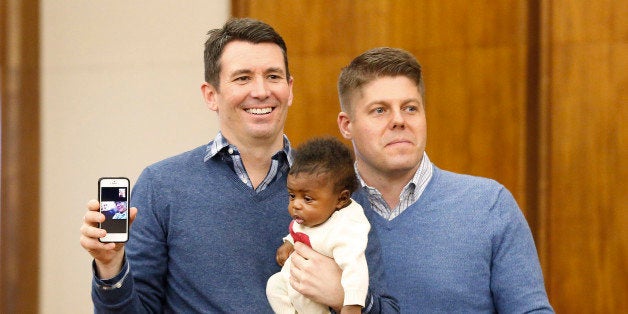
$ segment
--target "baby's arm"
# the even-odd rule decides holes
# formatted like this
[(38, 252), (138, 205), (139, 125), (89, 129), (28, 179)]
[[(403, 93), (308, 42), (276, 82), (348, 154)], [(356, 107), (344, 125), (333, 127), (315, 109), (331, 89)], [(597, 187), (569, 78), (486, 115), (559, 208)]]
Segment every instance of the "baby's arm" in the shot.
[(358, 304), (363, 305), (369, 284), (369, 279), (368, 268), (365, 255), (365, 251), (368, 240), (368, 236), (370, 225), (364, 216), (357, 218), (351, 218), (344, 221), (342, 228), (339, 229), (339, 235), (334, 238), (338, 241), (335, 246), (332, 253), (334, 259), (342, 270), (341, 284), (344, 290), (344, 302), (345, 306)]

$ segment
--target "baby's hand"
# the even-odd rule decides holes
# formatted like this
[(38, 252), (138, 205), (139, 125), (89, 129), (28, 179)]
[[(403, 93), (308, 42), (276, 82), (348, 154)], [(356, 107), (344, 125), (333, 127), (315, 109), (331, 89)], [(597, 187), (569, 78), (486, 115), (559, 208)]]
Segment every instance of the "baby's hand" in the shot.
[(277, 249), (276, 258), (277, 263), (281, 266), (283, 266), (285, 262), (293, 251), (294, 251), (294, 247), (293, 246), (290, 242), (286, 241)]

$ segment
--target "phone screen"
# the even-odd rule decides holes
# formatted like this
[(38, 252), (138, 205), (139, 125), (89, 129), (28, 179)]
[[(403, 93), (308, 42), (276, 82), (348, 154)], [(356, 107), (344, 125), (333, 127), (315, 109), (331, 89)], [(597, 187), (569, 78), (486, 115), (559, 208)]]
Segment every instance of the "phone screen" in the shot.
[(100, 224), (100, 228), (107, 230), (107, 236), (101, 239), (102, 242), (124, 242), (128, 239), (129, 191), (129, 181), (125, 178), (103, 178), (99, 180), (99, 193), (100, 209), (101, 213), (105, 215), (105, 221)]

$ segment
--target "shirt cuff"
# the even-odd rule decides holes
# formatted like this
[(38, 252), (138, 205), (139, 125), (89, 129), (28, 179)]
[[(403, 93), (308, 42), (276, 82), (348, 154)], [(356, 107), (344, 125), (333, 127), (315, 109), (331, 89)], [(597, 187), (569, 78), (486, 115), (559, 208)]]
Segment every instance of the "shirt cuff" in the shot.
[(103, 290), (107, 291), (110, 290), (114, 290), (120, 288), (128, 275), (130, 271), (130, 266), (127, 262), (125, 256), (123, 259), (123, 265), (120, 271), (117, 275), (112, 278), (103, 280), (99, 278), (95, 261), (92, 262), (92, 266), (94, 282), (96, 286), (99, 290)]
[(370, 292), (370, 290), (367, 294), (366, 298), (365, 305), (362, 309), (362, 313), (369, 313), (371, 310), (373, 306), (373, 298)]

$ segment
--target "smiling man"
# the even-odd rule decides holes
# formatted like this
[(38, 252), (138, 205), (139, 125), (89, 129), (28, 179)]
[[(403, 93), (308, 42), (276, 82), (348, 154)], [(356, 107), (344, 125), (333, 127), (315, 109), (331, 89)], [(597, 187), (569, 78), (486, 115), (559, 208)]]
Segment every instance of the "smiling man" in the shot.
[(251, 19), (232, 19), (219, 29), (210, 30), (205, 46), (205, 81), (201, 86), (201, 91), (209, 109), (217, 113), (221, 131), (207, 144), (149, 166), (141, 174), (133, 190), (131, 214), (132, 224), (129, 241), (125, 244), (103, 243), (99, 241), (105, 231), (96, 226), (104, 218), (98, 211), (98, 202), (90, 201), (81, 232), (81, 244), (94, 258), (94, 275), (92, 297), (96, 312), (136, 313), (149, 312), (196, 313), (200, 312), (247, 313), (271, 312), (265, 293), (265, 280), (279, 269), (275, 262), (276, 239), (281, 239), (289, 219), (281, 209), (287, 207), (286, 178), (291, 160), (290, 145), (283, 132), (288, 109), (292, 102), (292, 78), (288, 69), (286, 45), (281, 37), (267, 24)]
[[(102, 243), (98, 240), (106, 234), (97, 224), (104, 220), (97, 201), (89, 201), (81, 231), (80, 245), (94, 258), (93, 271), (92, 298), (96, 313), (273, 313), (265, 293), (267, 279), (281, 269), (275, 260), (276, 247), (283, 237), (291, 216), (284, 214), (288, 203), (286, 180), (292, 161), (290, 144), (283, 132), (288, 110), (291, 105), (293, 80), (288, 69), (287, 49), (283, 39), (271, 26), (260, 21), (245, 18), (229, 20), (222, 28), (211, 30), (205, 45), (205, 82), (201, 84), (201, 91), (208, 108), (217, 113), (221, 131), (209, 143), (149, 166), (142, 172), (133, 190), (129, 215), (132, 224), (128, 243)], [(382, 294), (379, 266), (375, 264), (370, 287), (376, 293), (369, 293), (366, 300), (372, 312), (384, 312), (383, 308), (396, 309), (396, 304)], [(343, 290), (333, 293), (323, 291), (314, 295), (319, 299), (332, 295), (334, 300), (343, 299)], [(329, 306), (332, 302), (319, 302)]]
[(210, 109), (217, 112), (222, 136), (238, 152), (245, 171), (241, 174), (243, 182), (251, 184), (253, 188), (258, 188), (266, 176), (273, 160), (271, 156), (284, 148), (283, 128), (286, 120), (288, 109), (292, 102), (292, 78), (288, 76), (287, 67), (284, 63), (283, 52), (275, 43), (257, 43), (242, 41), (233, 41), (225, 46), (220, 63), (220, 83), (215, 85), (205, 82), (201, 87), (204, 98)]

